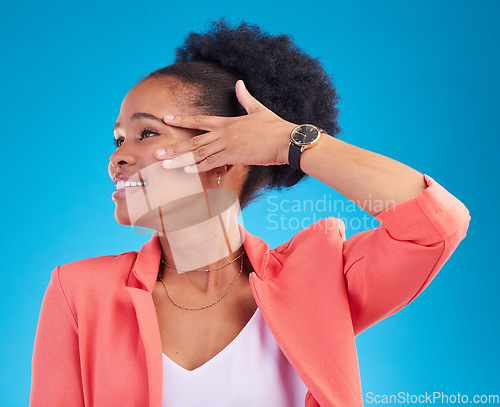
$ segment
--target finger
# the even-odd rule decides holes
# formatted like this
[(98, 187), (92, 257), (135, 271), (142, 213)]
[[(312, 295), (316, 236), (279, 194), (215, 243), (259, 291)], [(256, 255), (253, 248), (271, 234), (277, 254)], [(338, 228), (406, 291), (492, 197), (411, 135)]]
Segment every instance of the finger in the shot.
[(168, 169), (172, 169), (184, 167), (196, 163), (194, 155), (192, 152), (188, 152), (171, 158), (164, 159), (161, 163), (163, 167), (164, 168)]
[(185, 167), (202, 162), (204, 160), (208, 160), (208, 164), (212, 162), (211, 156), (223, 150), (218, 143), (211, 143), (204, 146), (201, 146), (194, 150), (184, 154), (168, 159), (162, 161), (162, 166), (167, 169), (169, 169)]
[(238, 101), (244, 108), (248, 114), (254, 113), (266, 107), (262, 104), (249, 93), (243, 81), (242, 80), (238, 80), (235, 85), (235, 89)]
[(179, 127), (192, 129), (196, 129), (208, 131), (212, 131), (222, 123), (226, 118), (222, 117), (215, 116), (193, 115), (195, 116), (183, 115), (179, 115), (175, 116), (171, 115), (165, 115), (162, 120), (167, 124), (175, 127)]
[(180, 141), (163, 147), (156, 150), (155, 156), (158, 160), (162, 160), (186, 153), (194, 150), (200, 147), (208, 144), (218, 140), (218, 136), (213, 132), (210, 132), (202, 134), (193, 136), (187, 140)]
[(188, 166), (184, 167), (184, 170), (188, 173), (194, 173), (205, 172), (217, 167), (224, 165), (220, 163), (224, 162), (223, 154), (225, 149), (224, 149), (216, 153), (209, 155), (203, 160), (195, 164)]

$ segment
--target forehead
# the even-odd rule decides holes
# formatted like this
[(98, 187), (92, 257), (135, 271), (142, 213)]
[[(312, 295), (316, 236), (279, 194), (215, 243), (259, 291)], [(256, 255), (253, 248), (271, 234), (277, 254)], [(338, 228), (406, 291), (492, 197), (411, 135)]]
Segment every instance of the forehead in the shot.
[(193, 105), (198, 93), (195, 87), (191, 85), (187, 85), (172, 77), (166, 77), (162, 78), (150, 78), (143, 81), (132, 88), (125, 97), (122, 103), (119, 117), (124, 119), (129, 118), (136, 112), (146, 112), (161, 117), (166, 114), (171, 114), (175, 115), (184, 114), (195, 114), (196, 112)]

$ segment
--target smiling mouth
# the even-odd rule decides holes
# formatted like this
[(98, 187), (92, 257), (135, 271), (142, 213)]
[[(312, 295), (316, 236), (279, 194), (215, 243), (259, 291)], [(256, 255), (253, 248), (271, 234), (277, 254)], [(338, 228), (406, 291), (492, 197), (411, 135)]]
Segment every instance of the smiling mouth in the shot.
[(140, 187), (147, 186), (147, 181), (139, 182), (141, 181), (125, 181), (121, 180), (116, 183), (116, 189), (118, 190), (131, 187)]

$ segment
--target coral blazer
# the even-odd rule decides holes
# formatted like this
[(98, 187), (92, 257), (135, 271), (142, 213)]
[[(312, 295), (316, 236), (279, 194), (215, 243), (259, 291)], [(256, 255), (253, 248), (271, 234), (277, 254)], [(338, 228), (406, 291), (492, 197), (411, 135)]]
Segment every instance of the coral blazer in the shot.
[[(254, 297), (271, 331), (284, 354), (309, 389), (305, 401), (306, 406), (363, 407), (363, 400), (355, 341), (359, 333), (407, 305), (427, 286), (466, 234), (470, 218), (467, 208), (430, 177), (424, 174), (428, 187), (420, 194), (376, 215), (381, 226), (355, 235), (346, 240), (343, 222), (335, 217), (327, 217), (298, 232), (291, 240), (271, 250), (263, 240), (249, 233), (240, 225), (245, 250), (255, 270), (249, 277)], [(43, 300), (34, 344), (30, 406), (70, 407), (87, 406), (111, 407), (141, 406), (162, 407), (162, 351), (159, 328), (152, 294), (157, 278), (161, 253), (158, 235), (156, 233), (139, 251), (86, 259), (59, 266), (53, 272)]]

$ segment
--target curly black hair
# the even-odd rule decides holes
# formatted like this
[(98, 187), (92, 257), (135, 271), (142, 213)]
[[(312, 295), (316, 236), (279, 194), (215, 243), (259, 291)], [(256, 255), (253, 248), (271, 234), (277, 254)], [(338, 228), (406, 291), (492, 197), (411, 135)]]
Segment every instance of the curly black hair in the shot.
[[(242, 22), (238, 27), (232, 27), (224, 18), (212, 23), (207, 32), (201, 34), (191, 32), (187, 37), (184, 44), (176, 50), (176, 59), (174, 64), (153, 72), (145, 78), (155, 78), (167, 76), (174, 77), (184, 83), (198, 86), (200, 91), (197, 98), (191, 102), (204, 114), (223, 116), (235, 116), (247, 114), (236, 98), (234, 86), (238, 79), (242, 79), (250, 93), (265, 106), (282, 118), (293, 123), (312, 123), (326, 131), (329, 135), (336, 137), (340, 130), (337, 119), (339, 98), (330, 76), (326, 73), (319, 60), (308, 55), (299, 49), (288, 35), (270, 35), (257, 26)], [(288, 188), (303, 179), (307, 174), (299, 173), (287, 165), (258, 166), (251, 164), (239, 198), (241, 208), (245, 207), (266, 190)]]

